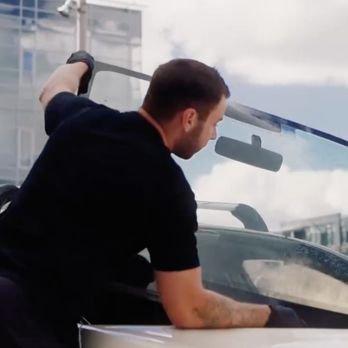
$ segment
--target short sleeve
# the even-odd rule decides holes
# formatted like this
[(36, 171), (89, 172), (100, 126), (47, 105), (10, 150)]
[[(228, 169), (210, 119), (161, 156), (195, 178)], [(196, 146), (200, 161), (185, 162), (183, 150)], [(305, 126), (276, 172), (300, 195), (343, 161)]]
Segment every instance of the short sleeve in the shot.
[(178, 271), (195, 268), (199, 266), (199, 261), (195, 233), (198, 227), (196, 214), (197, 206), (192, 190), (182, 174), (182, 180), (176, 180), (176, 184), (172, 182), (162, 183), (167, 186), (164, 192), (160, 187), (155, 195), (157, 202), (154, 206), (156, 210), (154, 213), (153, 222), (148, 232), (149, 243), (148, 247), (153, 267), (159, 271)]
[(72, 93), (68, 92), (61, 92), (54, 96), (50, 101), (46, 107), (45, 112), (45, 130), (47, 135), (51, 135), (55, 130), (61, 124), (66, 120), (71, 118), (88, 110), (99, 105), (87, 98), (78, 96)]

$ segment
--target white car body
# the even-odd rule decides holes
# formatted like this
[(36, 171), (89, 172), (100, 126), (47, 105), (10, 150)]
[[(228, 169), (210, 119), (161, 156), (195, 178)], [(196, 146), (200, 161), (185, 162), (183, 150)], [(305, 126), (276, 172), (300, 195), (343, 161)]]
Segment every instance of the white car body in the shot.
[(177, 329), (171, 326), (98, 326), (80, 325), (80, 332), (81, 348), (140, 348), (159, 347), (182, 348), (284, 348), (346, 348), (348, 345), (348, 329), (276, 329), (252, 328), (230, 329), (208, 330), (183, 330)]

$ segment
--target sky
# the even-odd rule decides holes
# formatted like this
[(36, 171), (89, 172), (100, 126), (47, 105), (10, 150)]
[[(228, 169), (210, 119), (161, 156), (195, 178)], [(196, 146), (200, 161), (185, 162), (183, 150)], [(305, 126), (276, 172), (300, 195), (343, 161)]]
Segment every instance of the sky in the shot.
[(175, 57), (187, 57), (196, 59), (217, 67), (226, 80), (232, 92), (232, 100), (284, 117), (333, 134), (348, 139), (348, 47), (347, 43), (348, 23), (348, 1), (344, 0), (180, 0), (173, 1), (159, 0), (142, 0), (134, 2), (142, 5), (143, 17), (143, 71), (150, 73), (161, 63)]

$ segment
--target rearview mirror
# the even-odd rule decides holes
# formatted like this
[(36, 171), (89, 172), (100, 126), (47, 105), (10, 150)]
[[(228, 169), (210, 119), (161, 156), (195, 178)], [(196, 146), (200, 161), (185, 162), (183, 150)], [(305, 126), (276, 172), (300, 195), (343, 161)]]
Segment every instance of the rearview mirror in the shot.
[(283, 158), (281, 155), (275, 152), (265, 149), (261, 147), (261, 138), (253, 134), (252, 139), (252, 144), (245, 143), (231, 138), (225, 137), (219, 137), (216, 143), (215, 148), (216, 153), (227, 158), (254, 166), (271, 171), (278, 172), (282, 164)]

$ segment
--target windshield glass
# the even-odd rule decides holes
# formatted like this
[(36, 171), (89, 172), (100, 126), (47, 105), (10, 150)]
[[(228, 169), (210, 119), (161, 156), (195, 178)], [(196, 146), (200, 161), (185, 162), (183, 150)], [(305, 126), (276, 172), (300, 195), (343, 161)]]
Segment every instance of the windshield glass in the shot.
[[(226, 117), (218, 126), (218, 137), (237, 141), (247, 146), (252, 144), (253, 138), (259, 139), (261, 148), (272, 153), (269, 162), (276, 156), (281, 157), (280, 170), (274, 171), (255, 166), (258, 153), (255, 148), (256, 157), (247, 163), (246, 155), (242, 153), (239, 157), (232, 160), (216, 153), (215, 148), (220, 139), (210, 142), (208, 146), (188, 161), (175, 158), (183, 169), (199, 201), (242, 203), (253, 207), (261, 215), (270, 231), (323, 244), (339, 251), (348, 251), (348, 184), (348, 151), (346, 146), (287, 125), (282, 125), (279, 130), (272, 131)], [(102, 71), (97, 74), (92, 87), (90, 97), (95, 100), (123, 111), (140, 107), (148, 82), (115, 73)], [(199, 222), (230, 226), (242, 226), (241, 222), (235, 219), (228, 212), (203, 210), (199, 212)], [(128, 88), (119, 88), (126, 85), (132, 86), (130, 95)], [(102, 87), (106, 85), (110, 86), (107, 91)]]
[[(202, 233), (197, 234), (199, 251), (206, 286), (223, 293), (230, 287), (291, 302), (348, 314), (348, 258), (344, 255), (348, 250), (348, 155), (347, 146), (316, 135), (287, 123), (279, 122), (275, 125), (267, 119), (243, 122), (243, 116), (238, 120), (229, 114), (218, 126), (218, 138), (188, 161), (175, 158), (183, 169), (192, 187), (198, 201), (230, 203), (197, 210)], [(135, 78), (108, 71), (103, 71), (96, 74), (90, 93), (91, 99), (122, 111), (139, 108), (148, 83)], [(307, 249), (299, 244), (286, 245), (287, 236), (323, 245), (339, 253), (335, 256), (322, 249)], [(238, 234), (244, 229), (267, 230), (281, 237), (268, 242), (244, 230), (242, 237)], [(131, 86), (129, 94), (119, 88), (124, 85)]]

